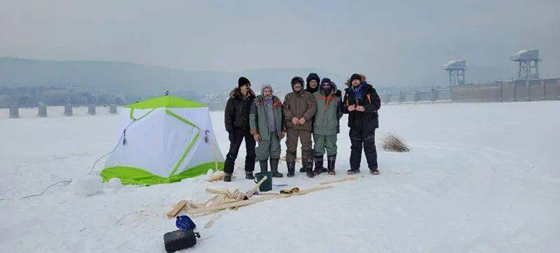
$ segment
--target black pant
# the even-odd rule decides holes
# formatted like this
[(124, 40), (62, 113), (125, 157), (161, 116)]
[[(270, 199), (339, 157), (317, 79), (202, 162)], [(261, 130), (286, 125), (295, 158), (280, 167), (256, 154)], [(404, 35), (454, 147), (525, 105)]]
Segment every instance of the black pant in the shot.
[(246, 150), (245, 167), (246, 172), (254, 172), (256, 154), (255, 153), (255, 149), (256, 143), (253, 137), (248, 130), (242, 129), (235, 129), (234, 132), (229, 134), (230, 148), (225, 160), (224, 169), (224, 173), (233, 173), (234, 169), (235, 161), (237, 157), (241, 143), (245, 137)]
[(356, 130), (351, 128), (349, 134), (351, 141), (351, 147), (350, 166), (353, 171), (360, 168), (361, 161), (362, 147), (365, 152), (366, 156), (367, 163), (370, 170), (377, 170), (378, 168), (376, 147), (375, 144), (375, 131), (371, 132), (365, 132), (360, 130)]

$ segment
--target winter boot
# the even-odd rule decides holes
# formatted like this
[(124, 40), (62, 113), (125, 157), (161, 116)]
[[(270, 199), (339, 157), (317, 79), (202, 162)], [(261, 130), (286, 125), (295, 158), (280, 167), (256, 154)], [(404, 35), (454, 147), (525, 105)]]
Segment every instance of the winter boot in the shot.
[(288, 171), (287, 177), (294, 177), (295, 173), (295, 161), (291, 160), (293, 161), (287, 161), (287, 165)]
[(323, 156), (315, 156), (315, 167), (314, 174), (317, 175), (321, 174), (323, 171)]
[(300, 173), (305, 173), (306, 171), (305, 167), (303, 165), (299, 170)]
[(331, 175), (335, 175), (335, 169), (336, 155), (331, 155), (333, 156), (328, 156), (328, 174)]
[(370, 170), (370, 173), (373, 175), (379, 175), (380, 174), (379, 170), (375, 169), (376, 170)]
[(350, 175), (359, 174), (360, 172), (360, 170), (358, 169), (351, 169), (347, 171), (347, 174)]
[(255, 178), (252, 171), (247, 171), (246, 174), (245, 178), (249, 180), (254, 180)]
[(224, 182), (231, 182), (232, 178), (232, 173), (225, 173), (224, 176)]
[(279, 159), (275, 159), (271, 158), (270, 161), (270, 165), (273, 177), (278, 178), (282, 178), (283, 176), (283, 174), (279, 172), (278, 173), (278, 169)]
[(263, 173), (268, 172), (268, 161), (266, 160), (262, 160), (264, 161), (259, 161), (261, 173)]
[(307, 159), (307, 161), (306, 161), (304, 166), (306, 169), (306, 171), (307, 177), (312, 178), (314, 177), (313, 166), (313, 160), (311, 159)]

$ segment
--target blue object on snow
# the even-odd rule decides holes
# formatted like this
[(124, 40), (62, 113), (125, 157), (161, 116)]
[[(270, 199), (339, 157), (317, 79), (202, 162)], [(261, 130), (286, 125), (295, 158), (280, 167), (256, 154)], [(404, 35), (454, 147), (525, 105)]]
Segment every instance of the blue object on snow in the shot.
[(191, 218), (186, 215), (180, 215), (182, 216), (177, 216), (176, 223), (177, 228), (184, 231), (192, 230), (196, 228), (196, 224), (193, 222)]

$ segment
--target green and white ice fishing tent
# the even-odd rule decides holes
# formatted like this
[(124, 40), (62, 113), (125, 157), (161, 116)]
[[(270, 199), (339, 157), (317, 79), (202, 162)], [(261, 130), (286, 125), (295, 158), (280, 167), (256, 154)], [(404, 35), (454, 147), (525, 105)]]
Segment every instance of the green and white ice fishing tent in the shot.
[(170, 96), (162, 96), (135, 103), (124, 107), (121, 114), (122, 124), (119, 134), (119, 145), (109, 157), (101, 173), (104, 183), (113, 178), (119, 178), (123, 184), (141, 184), (148, 185), (177, 182), (183, 179), (205, 174), (209, 169), (223, 169), (223, 157), (216, 141), (208, 107), (204, 104)]

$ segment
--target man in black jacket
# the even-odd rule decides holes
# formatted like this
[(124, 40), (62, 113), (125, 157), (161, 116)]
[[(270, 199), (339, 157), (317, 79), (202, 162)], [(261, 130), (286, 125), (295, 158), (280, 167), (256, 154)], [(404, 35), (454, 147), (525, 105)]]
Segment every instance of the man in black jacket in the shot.
[(343, 113), (349, 114), (348, 121), (348, 125), (350, 129), (351, 148), (350, 167), (348, 174), (355, 174), (360, 172), (360, 168), (362, 148), (365, 152), (368, 165), (371, 174), (375, 175), (379, 174), (377, 159), (377, 155), (375, 143), (375, 130), (379, 127), (378, 114), (381, 104), (380, 98), (374, 88), (366, 82), (362, 81), (362, 77), (358, 74), (352, 74), (349, 86), (346, 90), (342, 109)]
[(228, 99), (225, 111), (225, 126), (229, 136), (230, 144), (230, 148), (225, 160), (224, 169), (225, 174), (224, 181), (230, 182), (231, 180), (235, 162), (242, 142), (245, 138), (246, 150), (245, 167), (246, 179), (254, 179), (253, 173), (255, 165), (255, 148), (256, 144), (254, 138), (250, 133), (249, 118), (250, 109), (255, 97), (255, 95), (250, 87), (251, 85), (249, 80), (244, 77), (240, 77), (238, 81), (238, 87), (233, 90), (230, 94), (230, 98)]

